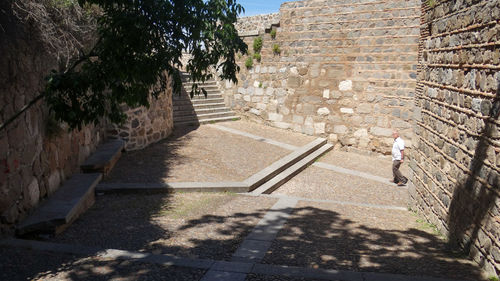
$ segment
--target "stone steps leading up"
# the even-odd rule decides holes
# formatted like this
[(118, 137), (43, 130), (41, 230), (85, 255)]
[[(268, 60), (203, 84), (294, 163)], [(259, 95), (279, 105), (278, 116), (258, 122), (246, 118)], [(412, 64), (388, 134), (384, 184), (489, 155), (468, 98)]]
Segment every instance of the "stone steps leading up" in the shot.
[(175, 111), (173, 116), (176, 117), (191, 115), (195, 113), (199, 115), (201, 114), (216, 113), (222, 113), (227, 112), (227, 107), (214, 107), (212, 108), (204, 108), (200, 109), (194, 108), (182, 110), (180, 109)]
[(289, 180), (315, 161), (319, 157), (333, 148), (333, 145), (329, 144), (326, 144), (321, 147), (305, 157), (270, 180), (263, 184), (259, 187), (252, 191), (252, 194), (269, 194), (271, 193)]
[(327, 140), (323, 138), (319, 138), (303, 146), (281, 159), (275, 162), (269, 166), (265, 168), (259, 172), (248, 178), (244, 181), (249, 187), (249, 191), (253, 191), (287, 169), (308, 156), (319, 149), (327, 144)]
[(231, 117), (235, 116), (234, 112), (230, 111), (225, 111), (221, 112), (211, 113), (197, 114), (178, 116), (174, 116), (174, 123), (180, 121), (199, 120), (201, 121), (211, 119), (226, 117)]
[(210, 124), (220, 122), (229, 121), (233, 121), (238, 120), (241, 118), (238, 116), (230, 116), (228, 117), (224, 117), (208, 119), (200, 120), (195, 120), (181, 121), (174, 123), (177, 126), (194, 126), (202, 124)]
[(191, 98), (189, 94), (194, 84), (186, 73), (181, 73), (181, 77), (183, 81), (184, 90), (182, 94), (173, 97), (173, 106), (174, 126), (181, 126), (196, 125), (224, 121), (235, 120), (240, 118), (225, 105), (223, 96), (222, 96), (215, 80), (206, 81), (202, 84), (199, 84), (199, 88), (204, 89), (207, 93), (206, 97), (204, 94), (196, 95)]

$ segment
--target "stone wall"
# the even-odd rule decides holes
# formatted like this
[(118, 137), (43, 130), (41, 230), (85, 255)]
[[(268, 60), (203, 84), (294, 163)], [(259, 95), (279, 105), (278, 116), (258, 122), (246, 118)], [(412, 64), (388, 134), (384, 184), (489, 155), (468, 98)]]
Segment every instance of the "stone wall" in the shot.
[(416, 149), (410, 164), (413, 173), (410, 188), (412, 208), (421, 213), (443, 233), (447, 235), (452, 245), (460, 246), (491, 275), (498, 275), (500, 271), (500, 136), (499, 128), (500, 96), (500, 44), (500, 0), (469, 0), (464, 1), (431, 1), (432, 7), (422, 4), (421, 46), (416, 101), (420, 112), (416, 114), (415, 137), (414, 142)]
[[(64, 180), (79, 170), (79, 166), (95, 149), (96, 145), (104, 139), (104, 131), (100, 127), (88, 126), (79, 131), (69, 132), (63, 128), (49, 118), (47, 107), (40, 101), (0, 132), (0, 235), (12, 232), (14, 224), (25, 217), (39, 202), (55, 191)], [(56, 68), (57, 64), (55, 58), (45, 51), (45, 46), (35, 40), (36, 35), (34, 30), (28, 30), (16, 20), (8, 7), (0, 7), (0, 24), (2, 28), (0, 32), (0, 85), (0, 124), (2, 124), (40, 93), (44, 86), (44, 78), (52, 68)]]
[(273, 25), (279, 25), (280, 17), (279, 13), (273, 13), (271, 14), (259, 15), (239, 18), (235, 25), (237, 29), (240, 36), (246, 36), (259, 35), (257, 34), (262, 33), (267, 29), (268, 29)]
[[(414, 99), (419, 31), (420, 1), (415, 0), (379, 1), (368, 0), (314, 1), (285, 2), (281, 7), (276, 39), (272, 39), (269, 33), (260, 32), (264, 42), (261, 53), (262, 59), (260, 63), (254, 60), (253, 68), (247, 69), (243, 65), (248, 56), (242, 56), (238, 59), (242, 69), (239, 75), (239, 84), (222, 83), (225, 87), (226, 102), (239, 113), (257, 121), (307, 134), (328, 137), (341, 145), (388, 153), (392, 145), (392, 129), (398, 129), (411, 147), (411, 121), (414, 111)], [(245, 40), (251, 49), (255, 36), (246, 36)], [(272, 49), (276, 43), (282, 52), (276, 55)]]
[(126, 141), (125, 149), (129, 151), (134, 150), (141, 149), (170, 135), (173, 129), (172, 87), (170, 79), (166, 90), (156, 98), (149, 97), (150, 104), (149, 108), (143, 107), (129, 109), (128, 107), (124, 112), (128, 115), (126, 122), (120, 126), (112, 124), (108, 132), (109, 136), (119, 137)]

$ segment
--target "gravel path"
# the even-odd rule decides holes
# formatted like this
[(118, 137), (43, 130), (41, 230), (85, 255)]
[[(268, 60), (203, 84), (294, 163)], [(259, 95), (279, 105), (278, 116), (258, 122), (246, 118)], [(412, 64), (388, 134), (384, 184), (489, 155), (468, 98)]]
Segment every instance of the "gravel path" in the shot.
[(310, 136), (288, 130), (279, 129), (249, 121), (243, 120), (239, 120), (239, 121), (219, 123), (217, 125), (239, 130), (245, 132), (288, 144), (298, 146), (302, 146), (316, 139), (316, 136)]
[[(390, 156), (361, 154), (356, 152), (348, 152), (336, 150), (333, 150), (321, 157), (318, 161), (338, 166), (345, 168), (363, 172), (382, 177), (388, 178), (392, 178), (392, 162)], [(407, 176), (409, 171), (408, 163), (404, 163), (401, 168), (402, 173)]]
[(206, 182), (229, 181), (241, 181), (290, 153), (288, 150), (247, 138), (225, 132), (206, 126), (202, 126), (193, 131), (190, 127), (178, 129), (167, 139), (142, 150), (124, 153), (106, 181), (113, 182), (187, 182), (199, 181)]
[(97, 247), (149, 252), (155, 254), (169, 254), (193, 258), (206, 258), (218, 260), (228, 260), (244, 238), (253, 228), (267, 211), (277, 200), (272, 198), (259, 198), (257, 203), (254, 198), (225, 193), (177, 193), (169, 195), (154, 194), (148, 195), (131, 194), (127, 195), (107, 195), (98, 197), (96, 204), (66, 231), (60, 235), (53, 238), (52, 242), (75, 244)]
[(385, 184), (378, 182), (354, 176), (337, 173), (332, 171), (312, 166), (310, 166), (273, 192), (273, 194), (279, 194), (297, 197), (302, 197), (312, 199), (318, 199), (344, 201), (359, 203), (407, 207), (408, 194), (406, 189), (399, 188), (394, 185)]
[(274, 241), (262, 263), (316, 268), (373, 272), (378, 272), (475, 280), (480, 280), (480, 275), (478, 267), (468, 260), (457, 258), (446, 250), (446, 242), (432, 232), (430, 228), (417, 222), (417, 217), (406, 211), (391, 211), (360, 207), (345, 207), (333, 204), (312, 203), (301, 201), (296, 207), (292, 215), (285, 226)]

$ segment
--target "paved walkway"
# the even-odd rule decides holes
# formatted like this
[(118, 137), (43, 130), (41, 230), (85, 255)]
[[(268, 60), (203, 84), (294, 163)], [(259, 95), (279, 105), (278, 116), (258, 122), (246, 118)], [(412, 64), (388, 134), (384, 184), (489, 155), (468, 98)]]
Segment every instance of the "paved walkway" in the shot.
[[(449, 251), (445, 240), (417, 216), (407, 210), (407, 190), (389, 183), (391, 164), (387, 157), (354, 154), (340, 151), (332, 151), (269, 195), (215, 193), (139, 194), (119, 194), (99, 196), (95, 206), (58, 237), (47, 237), (47, 241), (9, 240), (0, 241), (0, 280), (232, 280), (262, 281), (267, 280), (341, 280), (345, 281), (436, 280), (481, 280), (480, 271), (475, 264)], [(242, 121), (203, 126), (195, 131), (185, 131), (164, 142), (145, 150), (142, 154), (156, 157), (139, 160), (148, 165), (133, 165), (139, 155), (125, 156), (118, 163), (111, 181), (137, 180), (156, 181), (168, 179), (229, 180), (244, 176), (302, 145), (311, 141), (310, 137)], [(233, 163), (235, 171), (246, 165), (240, 173), (225, 169), (227, 163)], [(209, 154), (200, 151), (198, 158), (196, 149), (203, 149), (202, 143), (208, 143)], [(210, 157), (219, 156), (214, 167), (210, 167)], [(155, 176), (145, 177), (151, 168), (161, 172), (150, 171)], [(168, 147), (176, 147), (177, 154), (169, 152)], [(240, 158), (245, 164), (234, 164)], [(180, 141), (185, 147), (177, 146)]]

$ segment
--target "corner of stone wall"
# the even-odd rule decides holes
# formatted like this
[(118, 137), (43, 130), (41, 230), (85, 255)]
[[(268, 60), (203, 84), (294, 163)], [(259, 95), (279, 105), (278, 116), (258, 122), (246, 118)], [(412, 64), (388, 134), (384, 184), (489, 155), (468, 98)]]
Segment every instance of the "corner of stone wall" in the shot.
[(173, 128), (172, 88), (170, 79), (168, 85), (163, 93), (156, 98), (150, 96), (149, 100), (150, 106), (147, 108), (142, 106), (137, 108), (125, 108), (125, 112), (127, 116), (127, 120), (122, 125), (110, 124), (108, 130), (109, 137), (120, 138), (126, 142), (125, 149), (129, 151), (142, 149), (167, 137), (172, 133)]

